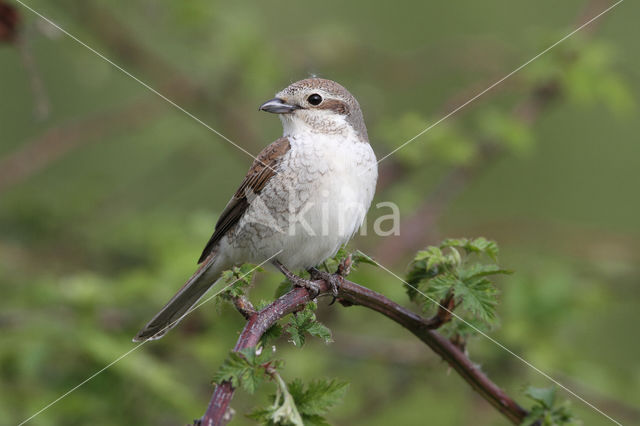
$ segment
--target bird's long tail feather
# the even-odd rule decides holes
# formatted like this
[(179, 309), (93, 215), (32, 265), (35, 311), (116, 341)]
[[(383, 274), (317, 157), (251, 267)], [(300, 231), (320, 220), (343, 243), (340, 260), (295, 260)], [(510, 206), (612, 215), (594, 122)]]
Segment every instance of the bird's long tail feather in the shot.
[(211, 286), (213, 286), (224, 268), (213, 253), (209, 257), (194, 274), (160, 311), (153, 318), (148, 324), (140, 330), (133, 340), (135, 342), (140, 342), (148, 340), (155, 340), (164, 336), (169, 330), (177, 325), (180, 321), (203, 296)]

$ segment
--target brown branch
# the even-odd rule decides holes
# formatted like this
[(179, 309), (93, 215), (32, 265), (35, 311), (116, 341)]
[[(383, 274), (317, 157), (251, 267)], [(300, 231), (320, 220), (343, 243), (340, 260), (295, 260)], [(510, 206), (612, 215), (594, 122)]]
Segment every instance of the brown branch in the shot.
[(1, 0), (0, 1), (0, 43), (12, 43), (16, 39), (21, 22), (21, 16), (17, 11), (16, 7)]
[(257, 312), (253, 305), (250, 301), (246, 296), (241, 296), (237, 297), (233, 297), (232, 301), (236, 309), (246, 320), (250, 320), (252, 316), (254, 316)]
[[(359, 305), (374, 310), (399, 324), (411, 332), (441, 357), (476, 391), (514, 424), (520, 424), (528, 413), (486, 376), (465, 354), (460, 348), (435, 330), (448, 318), (440, 312), (428, 320), (394, 302), (379, 293), (345, 279), (339, 289), (339, 300), (344, 306)], [(305, 288), (296, 287), (260, 311), (250, 317), (236, 344), (234, 351), (256, 346), (262, 336), (276, 321), (293, 312), (300, 310), (311, 300), (308, 292)], [(203, 417), (196, 424), (210, 426), (224, 425), (229, 420), (228, 415), (229, 405), (235, 390), (229, 382), (224, 382), (215, 388), (209, 405)], [(320, 295), (331, 295), (331, 289), (328, 283), (322, 280), (314, 281), (320, 287)]]

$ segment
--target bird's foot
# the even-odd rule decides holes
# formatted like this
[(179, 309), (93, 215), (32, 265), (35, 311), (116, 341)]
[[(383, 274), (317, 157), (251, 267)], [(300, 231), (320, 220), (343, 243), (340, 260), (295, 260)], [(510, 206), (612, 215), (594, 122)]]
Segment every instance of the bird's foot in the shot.
[(334, 274), (324, 271), (319, 270), (316, 268), (311, 268), (307, 271), (310, 272), (311, 280), (323, 280), (328, 283), (330, 287), (335, 301), (338, 295), (338, 290), (341, 285), (343, 281), (343, 277), (338, 274)]
[(279, 262), (275, 260), (274, 264), (285, 276), (294, 286), (305, 288), (309, 291), (310, 298), (315, 299), (321, 291), (320, 286), (312, 280), (307, 280), (296, 275), (290, 271), (283, 265)]

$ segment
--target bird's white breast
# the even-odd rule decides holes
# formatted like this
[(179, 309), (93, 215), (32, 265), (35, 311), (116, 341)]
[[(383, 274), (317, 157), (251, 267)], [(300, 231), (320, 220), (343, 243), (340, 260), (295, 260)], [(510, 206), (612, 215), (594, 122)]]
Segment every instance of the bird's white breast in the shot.
[(291, 149), (288, 160), (289, 168), (297, 176), (288, 178), (299, 183), (295, 186), (297, 194), (292, 197), (293, 202), (291, 207), (301, 213), (298, 222), (294, 224), (294, 235), (290, 235), (289, 244), (298, 248), (287, 254), (289, 263), (295, 268), (314, 266), (332, 255), (349, 240), (362, 224), (373, 198), (377, 177), (377, 165), (375, 156), (369, 144), (361, 142), (354, 133), (331, 135), (304, 132), (295, 136), (290, 136)]
[(270, 215), (269, 220), (277, 224), (275, 231), (268, 229), (273, 227), (252, 224), (247, 220), (241, 220), (240, 226), (251, 232), (239, 232), (235, 243), (238, 256), (260, 261), (282, 250), (276, 258), (292, 270), (315, 266), (334, 254), (344, 244), (349, 240), (362, 224), (373, 197), (377, 179), (377, 164), (375, 156), (369, 144), (359, 140), (357, 134), (351, 131), (340, 134), (322, 134), (304, 131), (288, 136), (291, 148), (283, 158), (277, 173), (264, 188), (257, 203), (252, 203), (248, 210), (247, 218)]

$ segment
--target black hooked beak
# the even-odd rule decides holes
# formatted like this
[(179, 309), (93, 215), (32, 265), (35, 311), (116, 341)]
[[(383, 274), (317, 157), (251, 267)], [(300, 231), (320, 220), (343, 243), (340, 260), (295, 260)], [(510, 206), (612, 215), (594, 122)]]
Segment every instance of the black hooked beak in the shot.
[(298, 106), (289, 104), (283, 100), (279, 98), (274, 98), (267, 101), (260, 106), (259, 109), (260, 110), (272, 113), (283, 114), (290, 113), (299, 108)]

